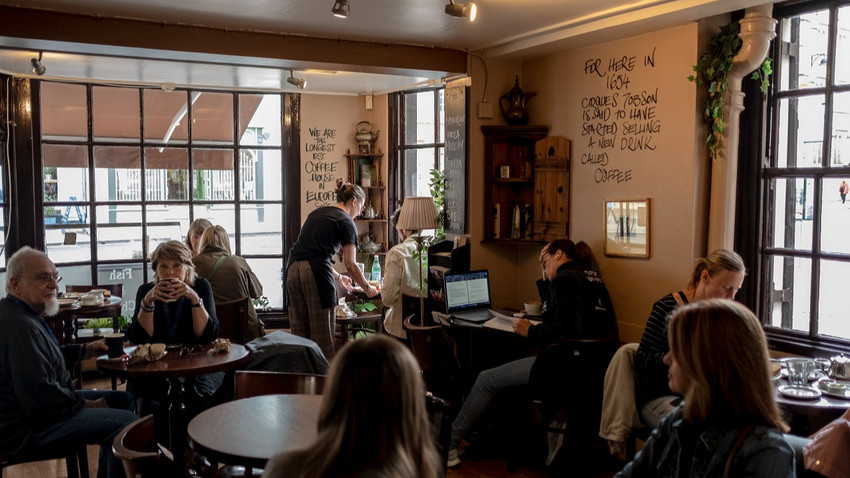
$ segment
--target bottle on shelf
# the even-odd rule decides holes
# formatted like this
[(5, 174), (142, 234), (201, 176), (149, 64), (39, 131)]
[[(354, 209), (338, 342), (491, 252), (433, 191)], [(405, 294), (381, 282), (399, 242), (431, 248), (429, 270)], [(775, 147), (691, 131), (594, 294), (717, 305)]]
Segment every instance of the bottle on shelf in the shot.
[(371, 281), (381, 281), (381, 268), (379, 259), (378, 255), (374, 255), (371, 271)]

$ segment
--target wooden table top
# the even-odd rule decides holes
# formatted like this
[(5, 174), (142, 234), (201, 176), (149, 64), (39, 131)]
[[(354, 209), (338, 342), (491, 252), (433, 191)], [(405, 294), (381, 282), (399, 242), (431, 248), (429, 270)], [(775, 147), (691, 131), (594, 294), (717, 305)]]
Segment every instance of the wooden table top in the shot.
[(284, 450), (296, 449), (309, 445), (315, 438), (322, 395), (266, 395), (227, 402), (204, 411), (191, 420), (188, 426), (189, 445), (196, 451), (211, 460), (227, 464), (263, 468), (271, 457)]
[[(821, 416), (832, 416), (837, 417), (843, 414), (850, 406), (850, 400), (834, 397), (824, 393), (815, 399), (806, 400), (802, 399), (796, 399), (787, 397), (778, 391), (779, 387), (790, 384), (784, 376), (774, 380), (775, 397), (777, 402), (781, 408), (795, 414)], [(817, 384), (811, 381), (810, 386), (817, 389)]]
[[(130, 366), (126, 360), (110, 360), (105, 355), (98, 358), (96, 363), (99, 370), (109, 375), (151, 379), (184, 377), (195, 376), (234, 369), (248, 360), (248, 353), (244, 346), (237, 344), (231, 344), (229, 353), (207, 353), (212, 348), (212, 344), (208, 344), (201, 347), (200, 351), (194, 354), (181, 356), (179, 349), (171, 350), (161, 359), (153, 362), (144, 361)], [(125, 348), (125, 353), (130, 356), (135, 349), (135, 346)]]

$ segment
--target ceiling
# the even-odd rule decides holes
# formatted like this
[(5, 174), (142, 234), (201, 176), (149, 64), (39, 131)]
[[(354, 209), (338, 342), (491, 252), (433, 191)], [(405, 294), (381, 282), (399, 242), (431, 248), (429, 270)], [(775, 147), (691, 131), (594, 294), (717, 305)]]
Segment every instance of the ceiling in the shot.
[[(257, 32), (294, 37), (370, 43), (377, 49), (389, 44), (461, 50), (490, 58), (527, 59), (587, 44), (614, 39), (762, 4), (760, 0), (478, 0), (478, 19), (473, 23), (443, 14), (447, 0), (350, 0), (350, 16), (344, 20), (331, 15), (332, 0), (109, 0), (25, 0), (0, 0), (0, 5), (20, 9), (83, 15), (98, 19), (130, 19), (159, 25), (201, 27), (227, 32)], [(243, 90), (300, 91), (286, 82), (291, 67), (297, 76), (308, 79), (305, 93), (346, 94), (381, 93), (423, 85), (457, 73), (436, 68), (430, 71), (387, 71), (359, 66), (357, 56), (332, 64), (288, 61), (284, 52), (277, 59), (257, 58), (249, 51), (236, 55), (215, 57), (183, 54), (157, 49), (134, 48), (104, 39), (96, 44), (63, 41), (26, 34), (0, 36), (0, 71), (17, 76), (33, 76), (30, 59), (43, 50), (47, 77), (103, 82), (207, 87)]]

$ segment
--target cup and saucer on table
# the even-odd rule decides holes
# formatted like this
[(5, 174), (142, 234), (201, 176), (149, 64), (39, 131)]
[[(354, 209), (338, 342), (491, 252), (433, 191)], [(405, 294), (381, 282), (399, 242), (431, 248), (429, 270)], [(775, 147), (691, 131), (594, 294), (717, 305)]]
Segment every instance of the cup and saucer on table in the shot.
[(788, 398), (803, 400), (813, 400), (819, 398), (823, 393), (821, 388), (809, 385), (811, 382), (815, 382), (824, 377), (824, 373), (816, 368), (819, 368), (814, 360), (806, 358), (789, 358), (781, 361), (785, 365), (780, 374), (790, 383), (787, 385), (782, 385), (777, 388), (779, 393)]

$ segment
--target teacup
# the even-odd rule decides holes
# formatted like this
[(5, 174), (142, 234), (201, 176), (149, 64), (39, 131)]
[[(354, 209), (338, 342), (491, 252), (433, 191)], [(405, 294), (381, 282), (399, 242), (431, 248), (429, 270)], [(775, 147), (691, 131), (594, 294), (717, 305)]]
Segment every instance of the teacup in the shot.
[(542, 304), (538, 301), (534, 301), (532, 302), (528, 302), (524, 303), (524, 309), (527, 314), (536, 316), (541, 315), (542, 311)]
[(85, 293), (80, 299), (81, 305), (86, 306), (93, 306), (99, 304), (101, 301), (97, 294)]
[(104, 300), (109, 294), (107, 289), (93, 289), (89, 291), (89, 293), (98, 294), (101, 300)]

